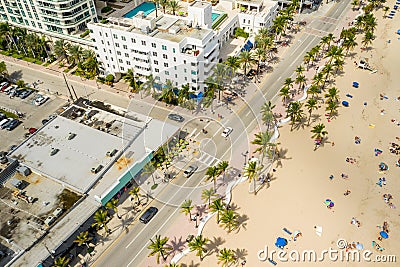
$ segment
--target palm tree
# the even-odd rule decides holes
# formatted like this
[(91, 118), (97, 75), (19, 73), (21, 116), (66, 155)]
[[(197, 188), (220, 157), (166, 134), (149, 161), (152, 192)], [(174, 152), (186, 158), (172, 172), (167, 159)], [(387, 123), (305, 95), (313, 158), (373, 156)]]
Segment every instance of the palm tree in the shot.
[(373, 34), (377, 26), (377, 24), (376, 19), (372, 13), (368, 13), (370, 14), (365, 14), (363, 17), (364, 27), (364, 31), (369, 31)]
[(117, 205), (119, 201), (119, 199), (114, 199), (114, 198), (112, 199), (108, 202), (107, 202), (105, 206), (106, 208), (114, 211), (119, 219), (121, 219), (121, 218), (118, 213), (118, 210)]
[(307, 67), (307, 72), (314, 59), (315, 59), (313, 54), (310, 51), (306, 53), (303, 60)]
[(1, 61), (0, 64), (0, 75), (5, 76), (3, 75), (8, 75), (8, 72), (6, 63), (3, 61)]
[(206, 175), (207, 177), (206, 178), (207, 182), (209, 180), (213, 180), (215, 190), (216, 188), (216, 178), (218, 177), (219, 173), (219, 171), (217, 167), (215, 166), (211, 166), (207, 168)]
[(332, 66), (334, 67), (335, 71), (335, 75), (337, 74), (338, 70), (343, 70), (343, 65), (345, 64), (344, 60), (338, 59), (337, 59), (333, 62)]
[(360, 4), (360, 0), (353, 0), (351, 3), (351, 4), (353, 11), (357, 9), (357, 6), (358, 8)]
[(143, 168), (143, 169), (142, 173), (145, 174), (150, 174), (152, 178), (153, 182), (153, 184), (155, 184), (154, 173), (154, 172), (156, 169), (154, 165), (153, 166), (152, 162), (148, 162)]
[(259, 171), (261, 166), (258, 166), (258, 165), (257, 161), (249, 161), (247, 165), (244, 170), (244, 175), (248, 177), (250, 184), (253, 180), (254, 191), (254, 195), (256, 195), (256, 182), (258, 174), (258, 170)]
[(98, 229), (103, 226), (104, 226), (105, 231), (106, 235), (108, 232), (108, 228), (106, 223), (108, 222), (107, 210), (100, 209), (94, 214), (94, 218), (93, 216), (95, 222), (92, 225), (92, 227), (96, 227), (96, 229)]
[(325, 98), (327, 98), (327, 103), (330, 102), (334, 101), (335, 102), (339, 101), (339, 90), (335, 87), (333, 87), (328, 90), (328, 93), (325, 94)]
[(127, 73), (122, 77), (125, 82), (128, 83), (128, 89), (130, 86), (131, 90), (129, 91), (137, 93), (136, 92), (138, 91), (139, 85), (136, 80), (136, 76), (134, 70), (132, 69), (128, 69)]
[(189, 93), (190, 89), (190, 86), (188, 82), (187, 84), (185, 84), (181, 85), (181, 88), (178, 93), (178, 99), (177, 97), (178, 104), (182, 104), (186, 102), (186, 101), (190, 99)]
[(314, 84), (319, 87), (321, 87), (324, 82), (324, 76), (322, 72), (317, 73), (315, 76), (314, 74), (313, 80), (312, 78)]
[(254, 57), (256, 58), (257, 62), (257, 76), (259, 73), (260, 65), (261, 61), (265, 61), (266, 54), (266, 50), (260, 47), (258, 47), (254, 52)]
[(189, 200), (186, 200), (182, 203), (180, 208), (181, 208), (180, 212), (186, 214), (184, 215), (189, 215), (189, 221), (193, 220), (192, 219), (191, 214), (191, 212), (194, 207), (192, 204), (192, 200), (188, 199)]
[(325, 77), (324, 82), (322, 88), (326, 87), (325, 86), (326, 81), (329, 81), (329, 77), (332, 72), (333, 72), (333, 68), (332, 64), (328, 63), (327, 63), (324, 67), (322, 71), (323, 74), (325, 74)]
[(275, 117), (273, 113), (272, 109), (275, 108), (275, 105), (272, 105), (271, 101), (267, 101), (269, 102), (265, 102), (261, 108), (262, 121), (267, 125), (267, 130), (271, 129), (270, 128), (270, 125), (272, 121), (275, 121)]
[(66, 267), (68, 264), (70, 260), (70, 259), (65, 256), (63, 257), (59, 257), (54, 260), (54, 266), (57, 267)]
[(295, 71), (297, 75), (298, 76), (302, 75), (305, 70), (303, 66), (301, 65), (299, 65), (296, 69)]
[(93, 239), (93, 238), (89, 236), (89, 232), (87, 231), (83, 231), (85, 232), (81, 232), (76, 238), (76, 240), (72, 241), (78, 244), (78, 246), (80, 246), (84, 244), (87, 246), (87, 242)]
[(331, 116), (337, 112), (338, 107), (338, 103), (333, 101), (329, 101), (327, 107), (326, 106), (326, 111), (329, 111), (329, 116)]
[(68, 58), (71, 59), (67, 61), (70, 62), (71, 62), (73, 67), (74, 66), (76, 65), (81, 61), (82, 51), (82, 47), (78, 45), (73, 45), (68, 48)]
[(153, 93), (154, 91), (155, 85), (157, 82), (157, 81), (153, 75), (151, 74), (148, 76), (146, 76), (146, 83), (145, 81), (146, 89), (147, 87), (149, 91), (150, 89), (150, 93)]
[(222, 266), (223, 267), (227, 267), (231, 265), (236, 262), (236, 259), (234, 251), (231, 249), (224, 248), (220, 250), (219, 251), (217, 256), (218, 258), (218, 264), (221, 264)]
[(216, 194), (214, 188), (209, 188), (211, 189), (204, 189), (202, 192), (202, 193), (201, 197), (204, 202), (208, 203), (209, 208), (211, 204), (211, 200), (218, 195)]
[(289, 88), (286, 86), (285, 86), (281, 88), (279, 92), (279, 96), (283, 97), (282, 98), (282, 101), (285, 107), (287, 104), (287, 102), (289, 98), (290, 92)]
[(290, 91), (290, 89), (294, 87), (293, 86), (294, 80), (293, 82), (292, 78), (288, 77), (290, 78), (286, 78), (284, 82), (284, 86), (288, 87), (289, 89)]
[(224, 63), (226, 65), (231, 68), (234, 73), (240, 68), (240, 61), (238, 57), (234, 56), (229, 56)]
[(225, 179), (225, 175), (226, 171), (227, 170), (229, 166), (229, 162), (227, 161), (222, 161), (218, 163), (217, 167), (219, 174), (222, 174), (223, 176), (223, 180)]
[(312, 98), (311, 98), (309, 99), (308, 99), (305, 105), (309, 113), (308, 125), (310, 125), (310, 121), (312, 113), (312, 111), (318, 109), (318, 105), (317, 105), (318, 103), (316, 99)]
[(251, 66), (254, 60), (251, 52), (247, 51), (244, 51), (239, 54), (239, 62), (241, 63), (244, 70), (244, 75), (247, 75), (247, 68)]
[(237, 228), (239, 224), (238, 219), (238, 215), (232, 209), (228, 209), (224, 211), (221, 217), (221, 222), (223, 226), (223, 228), (227, 230), (228, 233)]
[(358, 44), (355, 40), (355, 36), (351, 35), (352, 36), (348, 36), (345, 40), (344, 39), (343, 46), (346, 50), (346, 56), (347, 56), (350, 50), (354, 50), (354, 49)]
[(372, 41), (374, 37), (372, 32), (368, 31), (367, 31), (364, 36), (362, 40), (362, 43), (366, 49), (370, 44), (371, 46), (372, 42)]
[(191, 240), (188, 244), (190, 251), (196, 251), (196, 256), (199, 256), (201, 261), (203, 260), (203, 254), (207, 252), (206, 247), (206, 246), (209, 241), (206, 237), (205, 239), (202, 235), (198, 235), (200, 236), (196, 236), (192, 241)]
[(162, 93), (160, 99), (164, 101), (164, 102), (168, 104), (172, 104), (175, 102), (176, 96), (174, 92), (175, 87), (173, 85), (171, 80), (167, 79), (163, 88)]
[(307, 79), (306, 79), (305, 75), (298, 75), (295, 80), (295, 83), (299, 85), (299, 89), (300, 89), (307, 83)]
[(308, 88), (307, 93), (307, 94), (311, 94), (312, 98), (316, 98), (314, 97), (316, 96), (321, 92), (319, 88), (316, 84), (313, 84)]
[(304, 113), (302, 109), (303, 104), (302, 103), (298, 101), (295, 101), (290, 103), (286, 111), (288, 115), (291, 119), (291, 129), (292, 131), (295, 122), (297, 121), (301, 121), (304, 115)]
[(255, 152), (257, 152), (261, 155), (261, 159), (260, 162), (263, 162), (264, 159), (266, 154), (269, 154), (270, 148), (270, 147), (274, 145), (270, 142), (272, 135), (272, 133), (268, 131), (264, 131), (266, 132), (260, 132), (255, 134), (255, 138), (251, 143), (256, 145), (258, 146)]
[(169, 1), (168, 5), (171, 10), (174, 16), (176, 12), (177, 11), (182, 8), (180, 7), (182, 6), (180, 6), (178, 1), (174, 0), (170, 0), (172, 1)]
[(384, 7), (383, 8), (384, 13), (383, 17), (386, 17), (387, 12), (390, 10), (390, 7), (386, 6)]
[(216, 212), (217, 214), (217, 224), (219, 224), (220, 220), (220, 214), (225, 208), (221, 198), (220, 198), (213, 200), (213, 201), (209, 207), (212, 213)]
[(167, 259), (168, 253), (174, 249), (168, 245), (167, 244), (167, 243), (169, 239), (170, 238), (166, 237), (161, 238), (161, 235), (156, 235), (155, 237), (155, 241), (151, 240), (150, 238), (151, 243), (147, 248), (151, 250), (151, 251), (148, 256), (149, 257), (156, 255), (156, 258), (157, 264), (160, 264), (160, 256), (161, 256), (164, 262)]
[(311, 131), (312, 134), (313, 132), (312, 138), (320, 141), (322, 140), (324, 136), (328, 134), (328, 133), (325, 129), (325, 125), (321, 123), (316, 125), (315, 125)]
[(142, 204), (141, 203), (140, 198), (141, 194), (140, 193), (140, 189), (139, 187), (135, 187), (127, 193), (130, 195), (131, 195), (132, 199), (131, 197), (131, 201), (134, 200), (135, 197), (137, 200), (138, 205)]
[(158, 0), (158, 4), (162, 7), (163, 11), (164, 15), (165, 14), (166, 8), (167, 8), (169, 4), (169, 0)]

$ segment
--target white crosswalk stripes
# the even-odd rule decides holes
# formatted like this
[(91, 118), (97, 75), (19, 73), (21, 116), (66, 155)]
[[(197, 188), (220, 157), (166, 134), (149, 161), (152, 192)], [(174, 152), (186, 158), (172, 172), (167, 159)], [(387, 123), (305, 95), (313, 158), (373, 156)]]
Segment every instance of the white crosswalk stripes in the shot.
[(207, 153), (202, 151), (201, 154), (200, 158), (199, 158), (196, 160), (208, 166), (211, 166), (215, 164), (220, 162), (220, 160), (211, 155)]

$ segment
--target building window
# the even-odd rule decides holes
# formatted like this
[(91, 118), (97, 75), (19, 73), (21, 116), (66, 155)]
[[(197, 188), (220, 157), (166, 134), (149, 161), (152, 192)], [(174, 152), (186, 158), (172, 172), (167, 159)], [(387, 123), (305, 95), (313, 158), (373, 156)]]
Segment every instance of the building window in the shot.
[(159, 69), (157, 68), (155, 68), (155, 72), (158, 73), (159, 71)]
[(194, 79), (192, 79), (192, 83), (196, 83), (197, 81)]
[(186, 64), (186, 60), (184, 60), (183, 63)]
[(175, 47), (174, 49), (173, 47), (173, 53), (177, 52), (176, 51)]
[(128, 53), (123, 54), (126, 55), (124, 56), (128, 58), (129, 56), (129, 54)]
[(124, 67), (120, 67), (121, 71), (124, 71)]
[(164, 45), (162, 45), (162, 50), (167, 50), (167, 47)]
[(128, 46), (124, 44), (123, 47), (123, 49), (129, 49), (126, 47)]
[(177, 74), (175, 74), (175, 78), (178, 78)]
[(104, 44), (104, 42), (105, 41), (101, 40), (101, 43)]
[(113, 60), (114, 62), (113, 57), (110, 58), (112, 62)]
[(106, 50), (107, 49), (103, 48), (103, 51), (106, 52)]
[(156, 60), (154, 60), (154, 64), (157, 65), (158, 65), (158, 61)]
[(115, 69), (115, 65), (112, 65), (113, 69)]
[(130, 61), (126, 61), (127, 66), (128, 65), (131, 65)]
[(152, 43), (152, 47), (155, 48), (156, 48), (156, 43)]
[(193, 71), (192, 69), (191, 73), (192, 75), (196, 75), (197, 73), (197, 71)]
[(144, 47), (146, 44), (147, 43), (143, 40), (142, 39), (141, 43)]
[(109, 57), (105, 56), (105, 59), (108, 60), (108, 58)]
[(166, 54), (163, 54), (163, 58), (165, 59), (169, 59), (168, 58)]
[(174, 62), (176, 62), (176, 57), (173, 58)]
[(192, 67), (195, 67), (196, 65), (195, 61), (194, 63), (193, 61), (191, 64)]
[(119, 39), (118, 38), (116, 34), (113, 34), (113, 38), (115, 39)]
[(105, 36), (108, 37), (108, 35), (109, 34), (105, 33)]
[(126, 41), (126, 38), (123, 36), (120, 38), (124, 41)]
[(119, 47), (119, 44), (117, 43), (114, 44), (116, 45), (114, 46)]
[(110, 46), (109, 40), (108, 42), (107, 40), (107, 45)]
[(107, 67), (110, 67), (109, 63), (108, 65), (107, 63)]
[(157, 56), (157, 52), (153, 52), (153, 54), (152, 52), (153, 56)]
[(121, 55), (121, 52), (119, 51), (117, 51), (117, 55)]
[(187, 69), (184, 69), (184, 73), (187, 73)]
[(165, 75), (169, 75), (169, 71), (165, 71)]
[(187, 81), (187, 77), (184, 77), (184, 80)]
[(177, 66), (174, 66), (174, 70), (177, 70)]
[(168, 63), (164, 63), (164, 67), (168, 67)]
[(102, 36), (102, 34), (103, 33), (99, 32), (99, 36)]
[(117, 60), (121, 63), (123, 63), (123, 60), (121, 59)]

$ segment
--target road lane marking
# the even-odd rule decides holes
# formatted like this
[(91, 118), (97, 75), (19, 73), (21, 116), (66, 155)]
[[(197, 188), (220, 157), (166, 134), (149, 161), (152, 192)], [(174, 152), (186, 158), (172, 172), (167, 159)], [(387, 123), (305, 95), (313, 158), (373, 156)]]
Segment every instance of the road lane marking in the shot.
[(194, 135), (194, 134), (197, 130), (197, 128), (195, 128), (191, 133), (189, 136), (190, 136), (190, 137)]

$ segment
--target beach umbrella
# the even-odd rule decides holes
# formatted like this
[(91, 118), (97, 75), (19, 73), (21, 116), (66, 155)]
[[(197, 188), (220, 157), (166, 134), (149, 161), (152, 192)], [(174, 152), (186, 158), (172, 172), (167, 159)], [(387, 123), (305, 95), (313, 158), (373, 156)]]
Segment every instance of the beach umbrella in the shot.
[(330, 202), (329, 207), (334, 207), (334, 202)]
[(397, 35), (398, 33), (400, 36), (400, 29), (398, 29), (397, 31)]
[(381, 237), (385, 239), (387, 239), (389, 237), (387, 232), (383, 231), (381, 231), (380, 234)]
[(357, 242), (356, 247), (358, 250), (363, 250), (364, 246), (360, 243), (358, 243)]
[(277, 247), (282, 248), (288, 244), (286, 243), (288, 243), (286, 239), (281, 237), (278, 237), (275, 244)]

